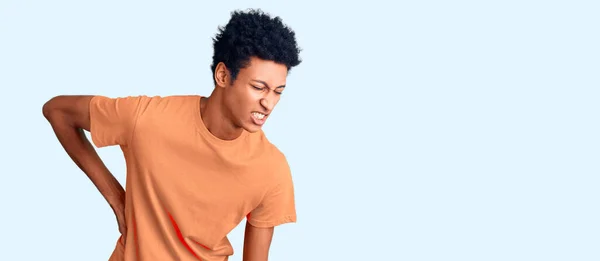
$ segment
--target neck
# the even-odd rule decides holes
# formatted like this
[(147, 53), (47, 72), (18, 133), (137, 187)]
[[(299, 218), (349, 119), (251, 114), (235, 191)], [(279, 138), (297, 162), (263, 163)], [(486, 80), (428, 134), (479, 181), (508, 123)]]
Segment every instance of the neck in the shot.
[(227, 117), (229, 113), (224, 105), (224, 98), (222, 93), (216, 87), (209, 97), (202, 98), (200, 104), (200, 110), (202, 121), (211, 134), (220, 139), (225, 140), (233, 140), (237, 138), (242, 134), (243, 130), (242, 128), (238, 127)]

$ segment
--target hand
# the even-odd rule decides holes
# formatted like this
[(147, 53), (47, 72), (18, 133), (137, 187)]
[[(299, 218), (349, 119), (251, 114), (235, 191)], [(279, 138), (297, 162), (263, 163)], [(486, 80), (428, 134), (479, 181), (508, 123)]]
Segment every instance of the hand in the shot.
[(127, 225), (126, 221), (125, 212), (124, 206), (122, 207), (112, 207), (113, 211), (115, 214), (117, 221), (119, 230), (124, 239), (126, 239), (127, 231)]

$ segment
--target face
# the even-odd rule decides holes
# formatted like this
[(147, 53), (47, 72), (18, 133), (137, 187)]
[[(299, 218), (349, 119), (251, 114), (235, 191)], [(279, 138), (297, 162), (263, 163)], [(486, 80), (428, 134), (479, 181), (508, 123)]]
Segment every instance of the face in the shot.
[(223, 64), (218, 65), (215, 74), (217, 81), (217, 88), (221, 88), (224, 93), (224, 97), (225, 107), (227, 108), (229, 117), (236, 126), (244, 129), (249, 132), (255, 132), (261, 129), (279, 101), (284, 90), (288, 71), (285, 65), (252, 57), (250, 61), (249, 65), (240, 70), (234, 82), (231, 84), (231, 77)]

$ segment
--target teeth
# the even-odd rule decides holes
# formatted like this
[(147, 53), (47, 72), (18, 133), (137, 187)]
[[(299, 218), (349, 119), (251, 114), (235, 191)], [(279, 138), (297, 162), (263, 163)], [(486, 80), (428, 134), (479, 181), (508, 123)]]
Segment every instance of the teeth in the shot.
[(254, 112), (253, 114), (256, 118), (260, 120), (264, 118), (265, 116), (265, 115), (260, 113)]

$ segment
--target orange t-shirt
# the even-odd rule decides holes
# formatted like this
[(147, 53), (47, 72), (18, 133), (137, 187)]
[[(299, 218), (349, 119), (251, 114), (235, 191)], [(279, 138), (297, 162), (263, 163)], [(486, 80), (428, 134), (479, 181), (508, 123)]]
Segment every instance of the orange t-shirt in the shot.
[(127, 167), (126, 186), (126, 221), (128, 229), (127, 238), (119, 238), (110, 260), (120, 261), (149, 260), (182, 260), (225, 261), (234, 253), (227, 236), (245, 217), (250, 224), (259, 227), (268, 227), (296, 221), (293, 183), (289, 166), (285, 157), (276, 147), (269, 142), (262, 131), (251, 133), (245, 131), (236, 140), (222, 140), (212, 135), (203, 123), (200, 112), (200, 96), (190, 95), (186, 96), (134, 96), (115, 98), (96, 96), (90, 101), (91, 133), (92, 141), (98, 148), (118, 144), (123, 151)]

